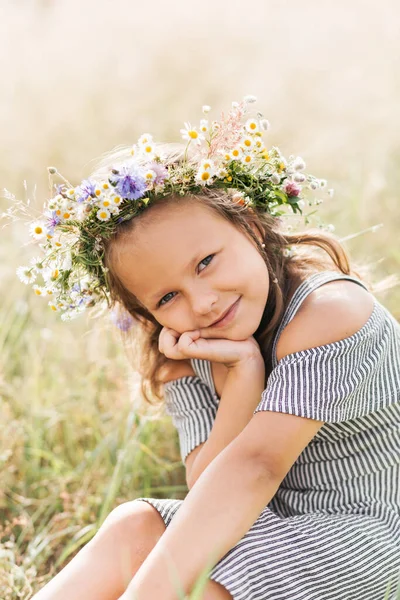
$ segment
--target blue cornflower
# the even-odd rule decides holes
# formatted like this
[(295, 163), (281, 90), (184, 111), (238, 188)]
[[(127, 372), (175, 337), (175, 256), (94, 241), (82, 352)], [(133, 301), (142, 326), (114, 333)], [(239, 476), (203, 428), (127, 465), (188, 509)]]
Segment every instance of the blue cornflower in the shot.
[(76, 194), (77, 200), (80, 204), (85, 201), (89, 198), (95, 198), (95, 189), (96, 183), (88, 179), (87, 180), (83, 180), (80, 186), (76, 188), (75, 192)]
[(54, 235), (54, 228), (59, 224), (61, 220), (60, 218), (57, 214), (55, 210), (51, 212), (49, 218), (48, 216), (47, 225), (48, 232), (50, 235)]
[(119, 170), (117, 174), (112, 174), (109, 179), (112, 184), (114, 184), (121, 197), (131, 200), (136, 200), (142, 197), (146, 190), (146, 181), (142, 171), (137, 164), (132, 162), (128, 164), (124, 164)]

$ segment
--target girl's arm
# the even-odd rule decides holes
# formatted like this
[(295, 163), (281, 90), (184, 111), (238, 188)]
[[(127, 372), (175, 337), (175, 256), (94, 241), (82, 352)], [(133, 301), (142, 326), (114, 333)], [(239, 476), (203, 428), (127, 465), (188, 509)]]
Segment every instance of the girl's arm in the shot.
[(188, 459), (190, 470), (187, 469), (187, 485), (190, 490), (204, 470), (223, 449), (242, 432), (253, 416), (254, 411), (260, 400), (264, 385), (265, 367), (261, 356), (248, 360), (245, 367), (229, 369), (224, 385), (213, 428), (206, 442), (201, 447), (192, 459), (190, 454)]

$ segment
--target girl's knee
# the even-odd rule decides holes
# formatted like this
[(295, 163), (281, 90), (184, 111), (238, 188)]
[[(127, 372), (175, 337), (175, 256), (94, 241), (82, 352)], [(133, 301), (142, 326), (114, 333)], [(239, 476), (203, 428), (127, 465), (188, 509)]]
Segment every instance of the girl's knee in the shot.
[(142, 501), (130, 501), (122, 504), (112, 510), (103, 523), (92, 541), (103, 541), (106, 539), (114, 546), (129, 544), (141, 545), (144, 551), (150, 551), (155, 545), (165, 530), (165, 525), (157, 510), (149, 504)]

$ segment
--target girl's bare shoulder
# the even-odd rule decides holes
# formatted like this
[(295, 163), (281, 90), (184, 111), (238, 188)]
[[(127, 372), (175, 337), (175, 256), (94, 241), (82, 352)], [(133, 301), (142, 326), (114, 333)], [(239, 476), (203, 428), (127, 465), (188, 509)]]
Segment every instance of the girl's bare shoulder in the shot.
[(351, 336), (364, 326), (370, 317), (374, 306), (374, 298), (372, 294), (356, 283), (348, 280), (335, 280), (321, 286), (308, 295), (292, 320), (283, 330), (278, 340), (276, 352), (278, 361), (287, 355), (303, 350), (328, 344), (344, 339)]

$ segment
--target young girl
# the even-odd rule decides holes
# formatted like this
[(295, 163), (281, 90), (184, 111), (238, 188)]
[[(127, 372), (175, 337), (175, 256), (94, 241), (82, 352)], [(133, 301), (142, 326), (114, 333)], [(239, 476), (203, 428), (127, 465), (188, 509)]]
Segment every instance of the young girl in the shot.
[[(318, 230), (296, 235), (283, 225), (289, 209), (301, 215), (307, 194), (319, 193), (309, 204), (318, 203), (326, 182), (304, 173), (305, 164), (300, 157), (285, 160), (277, 147), (267, 151), (261, 137), (268, 124), (259, 113), (251, 117), (252, 97), (246, 97), (218, 121), (201, 120), (199, 129), (187, 124), (182, 133), (187, 145), (155, 145), (150, 135), (143, 135), (133, 149), (121, 150), (109, 157), (91, 178), (74, 189), (66, 181), (48, 203), (44, 218), (31, 224), (32, 235), (41, 241), (46, 258), (18, 272), (28, 282), (42, 272), (46, 286), (35, 286), (36, 293), (52, 290), (51, 307), (67, 319), (106, 300), (109, 306), (124, 308), (119, 327), (135, 332), (144, 393), (164, 397), (166, 409), (178, 431), (182, 459), (185, 463), (189, 492), (184, 500), (139, 498), (114, 509), (91, 541), (33, 598), (37, 600), (106, 599), (173, 600), (189, 595), (200, 575), (206, 571), (207, 583), (198, 598), (246, 600), (381, 600), (393, 596), (400, 563), (399, 539), (400, 527), (399, 464), (400, 326), (351, 268), (346, 253), (334, 236)], [(384, 596), (392, 581), (391, 596)]]

